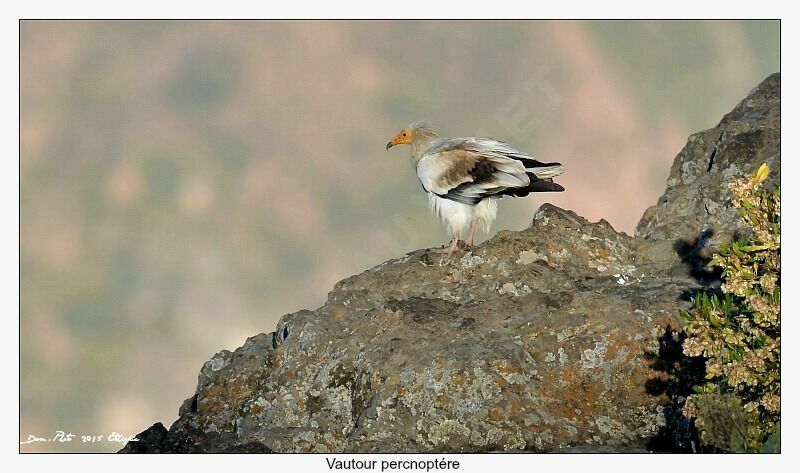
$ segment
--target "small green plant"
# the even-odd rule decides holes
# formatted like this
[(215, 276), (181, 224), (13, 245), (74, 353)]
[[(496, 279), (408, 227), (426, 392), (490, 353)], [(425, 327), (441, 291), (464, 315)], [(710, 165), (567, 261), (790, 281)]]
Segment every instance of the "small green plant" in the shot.
[(687, 398), (684, 413), (687, 417), (694, 418), (704, 444), (728, 451), (745, 452), (779, 450), (780, 412), (780, 189), (766, 190), (761, 188), (769, 173), (769, 167), (764, 163), (753, 176), (735, 181), (731, 185), (734, 206), (740, 208), (742, 216), (752, 231), (748, 237), (721, 246), (708, 265), (723, 268), (721, 294), (699, 292), (692, 300), (692, 310), (682, 313), (687, 337), (683, 345), (684, 355), (706, 357), (706, 384), (694, 387), (695, 393)]

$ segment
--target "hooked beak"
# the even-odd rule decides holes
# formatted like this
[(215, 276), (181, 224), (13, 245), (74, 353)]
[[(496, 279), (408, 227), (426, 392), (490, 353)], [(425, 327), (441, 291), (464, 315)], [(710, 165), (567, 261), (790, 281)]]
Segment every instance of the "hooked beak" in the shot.
[(386, 148), (387, 151), (392, 147), (394, 146), (394, 143), (391, 141), (387, 143)]

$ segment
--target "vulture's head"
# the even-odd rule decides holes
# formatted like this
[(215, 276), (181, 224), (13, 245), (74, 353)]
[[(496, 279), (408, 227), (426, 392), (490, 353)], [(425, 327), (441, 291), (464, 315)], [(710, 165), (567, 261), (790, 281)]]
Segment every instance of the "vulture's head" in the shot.
[(388, 150), (395, 145), (406, 144), (411, 144), (415, 150), (419, 149), (423, 150), (432, 141), (438, 137), (437, 133), (431, 126), (429, 122), (425, 121), (419, 121), (411, 124), (397, 133), (393, 139), (387, 143), (386, 148)]

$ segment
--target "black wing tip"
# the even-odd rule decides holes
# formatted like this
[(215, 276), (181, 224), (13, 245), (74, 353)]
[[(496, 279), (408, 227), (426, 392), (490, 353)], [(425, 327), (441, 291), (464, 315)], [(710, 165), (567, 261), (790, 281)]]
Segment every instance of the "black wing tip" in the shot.
[(548, 179), (549, 180), (541, 180), (533, 182), (530, 185), (527, 189), (531, 192), (562, 192), (566, 189), (564, 187)]
[(468, 197), (463, 195), (458, 192), (454, 192), (459, 188), (457, 187), (444, 194), (434, 194), (439, 197), (450, 200), (460, 203), (468, 205), (476, 205), (482, 200), (489, 196), (475, 197)]
[(514, 158), (522, 162), (526, 168), (536, 169), (534, 168), (550, 167), (563, 166), (560, 162), (551, 162), (545, 163), (529, 157), (525, 156), (515, 156)]

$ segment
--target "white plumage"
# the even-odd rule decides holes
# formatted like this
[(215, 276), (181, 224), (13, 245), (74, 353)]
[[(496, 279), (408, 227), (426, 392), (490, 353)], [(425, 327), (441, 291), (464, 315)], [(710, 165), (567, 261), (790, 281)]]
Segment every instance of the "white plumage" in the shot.
[[(469, 227), (476, 212), (476, 208), (484, 203), (482, 202), (475, 206), (458, 202), (440, 197), (436, 194), (432, 192), (428, 192), (428, 197), (429, 209), (442, 220), (450, 235), (462, 235)], [(491, 221), (484, 222), (484, 228), (490, 225), (495, 218), (491, 215)], [(489, 202), (488, 198), (485, 202)]]

